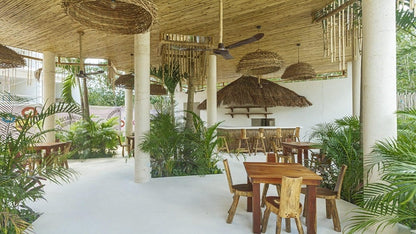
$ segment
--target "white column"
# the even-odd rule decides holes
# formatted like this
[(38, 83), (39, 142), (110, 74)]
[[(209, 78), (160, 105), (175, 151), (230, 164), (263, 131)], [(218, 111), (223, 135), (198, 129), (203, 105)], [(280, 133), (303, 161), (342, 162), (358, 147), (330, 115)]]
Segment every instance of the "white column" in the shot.
[[(395, 138), (397, 135), (397, 128), (395, 112), (396, 110), (396, 36), (395, 13), (395, 1), (389, 0), (366, 0), (362, 2), (363, 16), (363, 58), (362, 63), (363, 67), (362, 80), (362, 110), (361, 108), (362, 125), (363, 147), (364, 159), (368, 158), (368, 154), (372, 151), (372, 148), (377, 141), (389, 138)], [(367, 181), (372, 182), (377, 181), (377, 175), (370, 175)]]
[(125, 124), (125, 136), (128, 136), (132, 135), (132, 131), (133, 113), (133, 100), (132, 102), (133, 94), (133, 90), (131, 89), (125, 89), (125, 117), (126, 115)]
[[(43, 103), (46, 108), (53, 103), (55, 103), (55, 53), (48, 51), (43, 51), (43, 78), (42, 93)], [(44, 124), (44, 130), (53, 129), (55, 128), (55, 116), (51, 116), (46, 118)], [(46, 142), (55, 142), (55, 132), (50, 132), (46, 134)]]
[(356, 57), (354, 61), (352, 63), (352, 67), (351, 72), (352, 70), (352, 75), (353, 101), (353, 115), (356, 116), (360, 116), (360, 108), (361, 84), (361, 56), (359, 46), (356, 46)]
[(216, 55), (210, 55), (209, 58), (208, 65), (208, 69), (207, 90), (207, 122), (208, 126), (210, 126), (214, 125), (217, 121), (217, 92), (216, 88), (217, 78), (217, 72)]
[(150, 32), (144, 32), (146, 33), (134, 35), (134, 60), (135, 80), (134, 84), (135, 90), (135, 106), (134, 110), (135, 116), (135, 126), (134, 130), (135, 134), (135, 177), (134, 181), (137, 183), (144, 183), (149, 181), (151, 177), (150, 155), (141, 151), (138, 146), (142, 140), (144, 134), (150, 130)]

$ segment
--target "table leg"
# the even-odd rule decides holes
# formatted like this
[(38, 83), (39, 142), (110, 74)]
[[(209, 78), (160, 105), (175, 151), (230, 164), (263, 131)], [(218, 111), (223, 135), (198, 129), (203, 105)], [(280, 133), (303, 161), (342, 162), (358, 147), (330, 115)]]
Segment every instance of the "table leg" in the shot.
[[(247, 197), (247, 212), (252, 212), (252, 199), (251, 197)], [(247, 182), (251, 187), (252, 185), (252, 184), (250, 180), (248, 179), (250, 178), (247, 178)]]
[(298, 157), (298, 162), (299, 164), (303, 164), (302, 161), (302, 151), (304, 151), (300, 148), (298, 148), (297, 159)]
[(260, 184), (258, 183), (254, 183), (252, 184), (253, 188), (252, 206), (253, 210), (253, 233), (260, 233), (261, 231), (261, 217), (260, 198)]
[(307, 188), (307, 192), (306, 196), (308, 196), (307, 203), (308, 201), (307, 207), (307, 213), (306, 217), (307, 233), (310, 234), (315, 234), (317, 233), (316, 214), (316, 186), (314, 185), (308, 185)]
[(307, 162), (309, 162), (308, 153), (308, 149), (304, 149), (303, 152), (304, 160), (306, 168), (307, 166), (308, 168), (309, 163)]

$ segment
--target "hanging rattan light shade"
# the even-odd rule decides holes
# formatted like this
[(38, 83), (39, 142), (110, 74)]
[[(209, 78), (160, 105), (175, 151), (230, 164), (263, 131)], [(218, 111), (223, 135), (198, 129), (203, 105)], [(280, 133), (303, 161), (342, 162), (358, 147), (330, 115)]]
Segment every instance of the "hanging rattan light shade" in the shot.
[(13, 68), (25, 66), (26, 64), (22, 56), (17, 53), (13, 50), (7, 47), (0, 44), (0, 68)]
[(286, 68), (281, 78), (283, 79), (292, 80), (304, 80), (314, 78), (316, 77), (316, 73), (312, 67), (309, 63), (299, 62), (294, 64), (293, 64)]
[(63, 0), (62, 5), (68, 15), (72, 17), (75, 20), (87, 27), (102, 31), (120, 34), (138, 34), (147, 31), (154, 22), (156, 18), (156, 7), (151, 1), (147, 0)]
[(283, 65), (283, 60), (277, 53), (269, 51), (265, 51), (259, 49), (254, 52), (249, 53), (244, 55), (237, 66), (237, 72), (246, 75), (262, 75), (271, 73), (279, 71)]
[(316, 73), (312, 67), (309, 63), (301, 62), (299, 62), (299, 48), (301, 44), (297, 42), (298, 54), (298, 62), (287, 67), (282, 76), (281, 75), (281, 79), (292, 80), (302, 80), (311, 79), (316, 77)]

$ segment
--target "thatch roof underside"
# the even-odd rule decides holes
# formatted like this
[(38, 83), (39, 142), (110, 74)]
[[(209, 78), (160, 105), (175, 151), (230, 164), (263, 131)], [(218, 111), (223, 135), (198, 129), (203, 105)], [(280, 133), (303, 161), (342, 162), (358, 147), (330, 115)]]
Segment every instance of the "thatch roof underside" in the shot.
[[(303, 0), (299, 1), (287, 0), (272, 1), (268, 0), (226, 0), (224, 4), (224, 42), (226, 46), (261, 32), (265, 34), (264, 38), (257, 42), (231, 49), (230, 53), (235, 59), (226, 60), (219, 56), (217, 60), (218, 82), (230, 82), (242, 76), (235, 72), (239, 60), (249, 51), (254, 51), (259, 47), (264, 50), (278, 53), (288, 65), (297, 62), (296, 43), (302, 43), (301, 53), (303, 61), (311, 64), (317, 73), (339, 71), (338, 63), (331, 63), (331, 59), (323, 56), (323, 35), (320, 23), (312, 23), (312, 12), (322, 8), (331, 0)], [(109, 59), (118, 70), (125, 71), (134, 71), (134, 60), (131, 55), (134, 54), (134, 36), (113, 34), (95, 30), (79, 23), (66, 14), (62, 4), (62, 0), (8, 0), (1, 2), (0, 15), (0, 44), (39, 52), (48, 51), (54, 52), (57, 56), (70, 57), (79, 57), (79, 36), (76, 31), (81, 30), (85, 32), (83, 39), (83, 57)], [(158, 12), (156, 22), (150, 29), (151, 51), (151, 66), (159, 66), (161, 62), (160, 51), (160, 33), (167, 33), (213, 37), (213, 46), (217, 48), (219, 37), (219, 1), (194, 0), (190, 1), (178, 0), (153, 0)], [(283, 68), (277, 72), (272, 74), (271, 77), (280, 77), (284, 70)], [(346, 61), (351, 58), (351, 49), (347, 49)], [(256, 25), (261, 25), (261, 30), (256, 29)], [(271, 78), (269, 75), (262, 78)]]
[[(305, 97), (297, 94), (293, 91), (268, 80), (258, 78), (251, 76), (242, 76), (217, 92), (217, 106), (223, 105), (231, 107), (239, 106), (240, 107), (248, 106), (265, 107), (283, 106), (296, 107), (306, 107), (312, 105)], [(198, 109), (206, 109), (206, 99), (198, 107)]]
[[(115, 81), (115, 85), (126, 89), (134, 89), (134, 75), (132, 74), (128, 74), (126, 75), (122, 75), (118, 77)], [(150, 87), (150, 94), (153, 95), (166, 95), (167, 93), (167, 91), (162, 85), (158, 84), (151, 84)]]

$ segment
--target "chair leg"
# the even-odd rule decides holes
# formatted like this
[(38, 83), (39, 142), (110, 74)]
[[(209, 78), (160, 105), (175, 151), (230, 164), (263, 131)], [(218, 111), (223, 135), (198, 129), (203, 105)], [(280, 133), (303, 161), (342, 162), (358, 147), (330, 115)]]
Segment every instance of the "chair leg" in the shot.
[(276, 222), (276, 234), (280, 234), (281, 232), (281, 224), (282, 218), (279, 216), (278, 215)]
[(265, 144), (264, 139), (261, 139), (263, 150), (265, 155), (267, 155), (266, 148)]
[(264, 207), (265, 205), (265, 201), (267, 193), (269, 186), (269, 184), (267, 183), (265, 184), (264, 185), (262, 194), (261, 203), (261, 207)]
[(327, 219), (331, 219), (331, 209), (332, 211), (330, 200), (327, 199), (325, 200), (326, 204), (326, 217)]
[(291, 227), (290, 218), (285, 218), (285, 231), (289, 233), (291, 232)]
[(238, 195), (234, 195), (233, 198), (233, 202), (230, 209), (229, 210), (229, 214), (226, 221), (228, 223), (232, 223), (236, 210), (236, 209), (238, 205), (239, 199), (240, 196)]
[(268, 221), (271, 211), (269, 208), (266, 208), (264, 212), (263, 218), (262, 221), (262, 227), (261, 232), (264, 233), (265, 233), (267, 229)]
[(124, 157), (124, 146), (120, 146), (122, 147), (122, 157)]
[(303, 217), (306, 217), (307, 211), (307, 206), (308, 202), (307, 198), (307, 194), (305, 194), (304, 203), (303, 213)]
[(336, 201), (335, 199), (331, 199), (330, 201), (331, 207), (331, 213), (333, 221), (334, 229), (335, 231), (340, 232), (341, 232), (341, 227), (339, 218), (336, 205)]
[(256, 156), (258, 149), (258, 139), (256, 139), (255, 142), (254, 146), (255, 148), (255, 153), (254, 153)]
[(250, 147), (248, 140), (249, 139), (245, 139), (246, 145), (250, 156), (251, 152)]
[(303, 234), (304, 233), (302, 225), (299, 217), (295, 218), (295, 220), (299, 234)]

